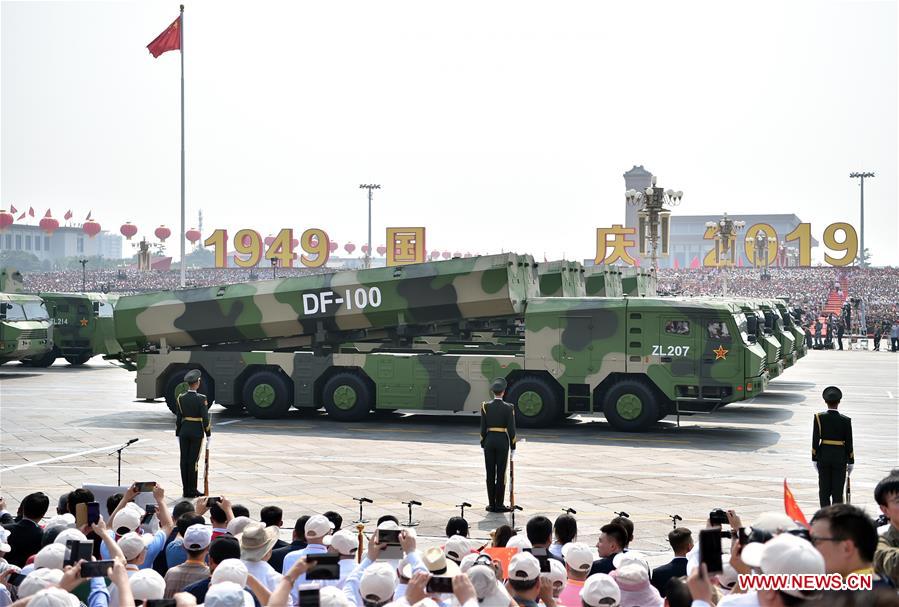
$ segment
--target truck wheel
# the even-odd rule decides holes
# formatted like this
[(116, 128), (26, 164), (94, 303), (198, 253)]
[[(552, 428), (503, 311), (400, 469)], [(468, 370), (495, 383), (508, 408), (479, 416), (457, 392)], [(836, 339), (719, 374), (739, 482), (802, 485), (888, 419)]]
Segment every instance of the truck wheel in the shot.
[(258, 418), (269, 419), (283, 417), (289, 410), (293, 401), (291, 385), (282, 375), (272, 371), (262, 370), (251, 375), (245, 384), (242, 392), (244, 405), (249, 413)]
[(531, 428), (549, 426), (559, 421), (562, 416), (562, 408), (556, 392), (548, 381), (540, 377), (525, 377), (514, 382), (507, 393), (508, 402), (516, 406), (516, 423), (522, 427)]
[(64, 358), (71, 366), (80, 366), (87, 362), (91, 358), (91, 354), (84, 354), (76, 356), (68, 356)]
[(54, 348), (42, 355), (29, 358), (21, 361), (23, 365), (38, 368), (46, 368), (52, 365), (55, 361), (58, 355), (58, 349)]
[(325, 409), (330, 417), (340, 421), (361, 421), (370, 415), (374, 402), (370, 387), (358, 374), (350, 372), (340, 372), (331, 377), (325, 384), (322, 395)]
[(611, 387), (607, 393), (603, 407), (603, 411), (607, 420), (616, 430), (630, 432), (644, 431), (653, 423), (659, 419), (660, 408), (656, 400), (656, 396), (650, 388), (642, 382), (628, 379), (620, 381)]
[[(180, 368), (171, 372), (167, 381), (164, 396), (167, 406), (173, 414), (177, 412), (177, 407), (176, 400), (178, 395), (187, 391), (188, 385), (183, 379), (189, 368)], [(201, 377), (200, 392), (206, 395), (207, 399), (207, 403), (210, 407), (214, 401), (214, 385), (209, 375), (205, 372), (201, 370)]]

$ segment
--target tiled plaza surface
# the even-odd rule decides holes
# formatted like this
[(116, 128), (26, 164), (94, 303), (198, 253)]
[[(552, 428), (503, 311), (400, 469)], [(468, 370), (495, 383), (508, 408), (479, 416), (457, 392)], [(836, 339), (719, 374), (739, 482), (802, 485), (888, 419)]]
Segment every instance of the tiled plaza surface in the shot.
[[(670, 417), (643, 435), (616, 432), (601, 418), (572, 419), (557, 427), (519, 432), (526, 441), (519, 449), (515, 464), (517, 502), (524, 507), (518, 522), (539, 512), (553, 518), (565, 508), (576, 509), (581, 541), (595, 543), (599, 527), (623, 509), (636, 524), (635, 548), (662, 560), (673, 513), (683, 517), (682, 525), (698, 530), (712, 507), (734, 508), (750, 523), (762, 511), (783, 509), (782, 484), (785, 477), (808, 517), (817, 507), (816, 473), (809, 457), (813, 412), (824, 408), (819, 396), (826, 385), (840, 385), (845, 396), (841, 411), (853, 418), (856, 465), (852, 480), (852, 501), (877, 514), (872, 492), (877, 481), (899, 462), (899, 355), (882, 352), (812, 352), (770, 385), (763, 395), (712, 414), (681, 418), (680, 429)], [(405, 521), (407, 500), (421, 501), (414, 512), (424, 544), (438, 539), (448, 518), (460, 510), (454, 506), (466, 500), (475, 506), (466, 512), (475, 538), (487, 538), (488, 531), (508, 520), (508, 516), (484, 513), (485, 492), (476, 416), (394, 414), (355, 424), (335, 423), (322, 414), (292, 413), (288, 419), (262, 420), (230, 413), (217, 405), (212, 408), (211, 493), (248, 506), (255, 517), (263, 505), (283, 506), (288, 528), (299, 514), (338, 510), (348, 526), (357, 516), (355, 497), (370, 497), (375, 503), (366, 507), (367, 519), (391, 512)], [(0, 490), (13, 512), (25, 494), (42, 489), (54, 498), (84, 483), (115, 484), (117, 461), (106, 453), (131, 438), (142, 439), (123, 453), (123, 482), (158, 479), (173, 500), (180, 494), (177, 441), (174, 435), (174, 418), (161, 400), (153, 403), (135, 400), (133, 374), (96, 358), (82, 369), (69, 368), (63, 361), (48, 369), (29, 369), (13, 363), (0, 367)]]

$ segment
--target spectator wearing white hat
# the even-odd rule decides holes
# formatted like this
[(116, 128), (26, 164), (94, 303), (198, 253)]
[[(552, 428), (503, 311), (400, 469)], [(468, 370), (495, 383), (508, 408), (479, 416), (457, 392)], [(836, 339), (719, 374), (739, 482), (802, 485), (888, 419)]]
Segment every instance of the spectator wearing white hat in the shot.
[(531, 553), (517, 553), (511, 559), (508, 566), (508, 572), (507, 589), (516, 603), (521, 607), (538, 607), (538, 599), (541, 595), (540, 563)]
[(466, 555), (471, 553), (471, 546), (467, 538), (459, 535), (455, 535), (448, 538), (445, 545), (444, 550), (446, 557), (448, 558), (457, 564), (459, 564)]
[(274, 526), (266, 526), (262, 523), (251, 523), (245, 527), (239, 538), (241, 550), (241, 559), (247, 568), (250, 575), (257, 579), (269, 592), (273, 592), (277, 587), (281, 579), (282, 575), (271, 567), (268, 562), (278, 537), (279, 528)]
[(186, 587), (196, 582), (208, 578), (211, 572), (205, 562), (212, 535), (212, 528), (204, 524), (193, 524), (185, 530), (182, 544), (187, 553), (187, 560), (183, 563), (169, 569), (165, 575), (165, 587), (164, 598), (173, 598), (175, 593), (183, 591)]
[[(169, 513), (165, 500), (165, 491), (158, 483), (153, 489), (153, 495), (157, 506), (156, 516), (159, 522), (159, 529), (153, 534), (147, 534), (146, 549), (143, 560), (138, 565), (140, 569), (152, 568), (154, 561), (165, 546), (168, 537), (174, 528), (174, 523)], [(118, 534), (118, 527), (122, 520), (116, 517), (121, 513), (127, 511), (138, 493), (136, 483), (131, 485), (125, 493), (116, 511), (111, 516), (113, 530)], [(110, 558), (104, 543), (100, 550), (102, 558)], [(125, 515), (129, 528), (134, 522), (132, 515)], [(130, 507), (130, 512), (135, 513), (134, 506)], [(136, 525), (131, 531), (136, 531)], [(136, 522), (140, 523), (140, 517)], [(141, 512), (138, 508), (137, 513)]]
[(620, 588), (613, 578), (609, 575), (600, 573), (589, 576), (579, 594), (583, 607), (616, 607), (620, 604), (621, 594)]
[(566, 566), (561, 560), (553, 559), (549, 559), (550, 571), (542, 573), (543, 578), (551, 585), (554, 599), (559, 599), (566, 586), (568, 578), (568, 574)]
[[(375, 542), (379, 534), (375, 533), (370, 538), (366, 555), (345, 580), (343, 590), (349, 600), (357, 605), (362, 606), (364, 601), (361, 586), (361, 581), (369, 568), (376, 564), (385, 564), (391, 569), (395, 579), (392, 597), (405, 595), (405, 586), (399, 583), (399, 577), (394, 567), (383, 561), (378, 562), (381, 552), (387, 545)], [(416, 550), (416, 536), (409, 530), (402, 530), (399, 535), (399, 540), (405, 556), (403, 560), (405, 561), (403, 575), (408, 579), (418, 572), (426, 573), (428, 570)], [(434, 553), (430, 558), (432, 569), (431, 573), (438, 575), (445, 574), (451, 567), (453, 572), (458, 572), (458, 565), (447, 560), (441, 548), (433, 548)], [(390, 521), (391, 526), (396, 524)], [(385, 522), (382, 526), (389, 524)]]
[(505, 547), (510, 548), (517, 548), (520, 550), (529, 550), (533, 548), (531, 541), (524, 535), (519, 534), (517, 535), (513, 535), (506, 543)]
[(134, 573), (130, 578), (130, 586), (134, 599), (143, 601), (152, 600), (156, 600), (164, 598), (166, 587), (166, 582), (160, 574), (152, 569), (145, 569)]
[(52, 568), (39, 568), (27, 574), (26, 578), (20, 583), (18, 590), (19, 599), (31, 596), (42, 590), (59, 584), (63, 577), (63, 573), (61, 569)]
[(242, 586), (236, 583), (228, 581), (223, 582), (212, 585), (206, 595), (204, 607), (253, 607), (254, 603), (253, 598), (249, 593), (244, 590)]
[[(208, 553), (209, 568), (214, 575), (220, 564), (230, 560), (240, 563), (239, 567), (246, 568), (240, 561), (240, 549), (238, 540), (228, 535), (213, 539), (209, 546)], [(184, 592), (193, 595), (198, 603), (203, 603), (207, 592), (212, 582), (212, 578), (209, 577), (192, 584), (186, 587)], [(231, 567), (230, 563), (226, 568)]]
[[(289, 571), (296, 561), (308, 554), (322, 554), (327, 553), (328, 549), (324, 542), (325, 538), (330, 535), (334, 527), (333, 523), (326, 517), (321, 514), (317, 514), (309, 517), (304, 526), (304, 536), (307, 543), (306, 547), (288, 554), (284, 559), (282, 568), (283, 572)], [(298, 579), (293, 592), (295, 605), (298, 601), (297, 587), (300, 583), (304, 583), (306, 579), (304, 572)]]
[(229, 534), (236, 537), (242, 533), (245, 528), (253, 522), (248, 516), (237, 516), (229, 521), (226, 528), (228, 533)]
[[(141, 569), (145, 562), (147, 551), (147, 541), (145, 537), (135, 532), (130, 532), (121, 537), (117, 542), (126, 562), (125, 568), (129, 578)], [(116, 584), (111, 584), (109, 588), (110, 603), (114, 605), (118, 603), (120, 598), (119, 589)]]
[(355, 558), (358, 551), (358, 540), (356, 535), (350, 529), (343, 529), (324, 539), (331, 553), (339, 556), (340, 578), (336, 586), (342, 590), (346, 579), (356, 566)]
[(559, 598), (563, 605), (577, 607), (580, 593), (587, 579), (594, 560), (592, 549), (586, 543), (570, 542), (563, 547), (562, 552), (567, 576), (566, 586)]
[(33, 607), (77, 607), (81, 604), (77, 597), (58, 587), (50, 587), (33, 594), (28, 604)]
[(616, 569), (610, 574), (618, 585), (621, 592), (620, 607), (662, 607), (664, 602), (656, 588), (650, 584), (650, 569), (645, 560), (634, 558), (631, 553), (625, 553), (616, 558)]

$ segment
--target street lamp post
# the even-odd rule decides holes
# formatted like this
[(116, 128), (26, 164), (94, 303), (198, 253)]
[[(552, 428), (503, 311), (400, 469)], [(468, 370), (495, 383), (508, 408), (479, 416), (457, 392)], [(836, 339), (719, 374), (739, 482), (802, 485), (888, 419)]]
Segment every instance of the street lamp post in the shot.
[(278, 266), (279, 259), (274, 257), (270, 260), (271, 262), (273, 275), (272, 278), (276, 280), (276, 270)]
[(86, 264), (90, 261), (86, 258), (79, 258), (79, 262), (82, 266), (82, 292), (86, 292)]
[[(723, 217), (716, 222), (712, 221), (706, 222), (706, 227), (715, 230), (714, 235), (718, 257), (720, 272), (720, 265), (721, 257), (729, 253), (729, 257), (730, 265), (735, 265), (736, 259), (736, 234), (745, 227), (745, 222), (741, 220), (734, 220), (724, 213)], [(722, 294), (727, 296), (727, 274), (721, 274), (722, 280)]]
[(371, 268), (371, 254), (372, 250), (371, 243), (371, 222), (372, 210), (371, 212), (372, 204), (372, 190), (381, 188), (380, 184), (360, 184), (359, 189), (368, 189), (368, 228), (367, 251), (365, 255), (365, 268)]
[(867, 257), (865, 248), (864, 231), (864, 182), (865, 178), (872, 178), (876, 175), (872, 172), (854, 172), (850, 174), (850, 178), (858, 178), (860, 187), (860, 248), (858, 256), (859, 264), (863, 267), (867, 267)]
[(659, 230), (662, 218), (670, 215), (670, 210), (666, 209), (665, 205), (675, 206), (680, 203), (683, 195), (682, 191), (667, 190), (656, 186), (656, 177), (653, 176), (651, 186), (642, 191), (631, 189), (626, 192), (626, 203), (639, 207), (638, 216), (647, 226), (651, 249), (651, 263), (653, 271), (658, 275), (658, 248), (660, 237)]
[(778, 244), (776, 238), (769, 236), (762, 230), (758, 230), (753, 238), (751, 235), (746, 238), (746, 243), (753, 246), (753, 254), (754, 266), (759, 267), (759, 255), (761, 254), (764, 260), (764, 268), (761, 277), (764, 280), (770, 280), (769, 267), (769, 246)]

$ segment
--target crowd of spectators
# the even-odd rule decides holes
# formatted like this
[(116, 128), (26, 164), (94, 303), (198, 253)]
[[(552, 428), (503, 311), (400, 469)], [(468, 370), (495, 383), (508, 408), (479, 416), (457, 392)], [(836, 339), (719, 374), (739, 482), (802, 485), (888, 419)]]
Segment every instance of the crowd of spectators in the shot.
[[(897, 605), (899, 577), (899, 469), (895, 469), (877, 485), (874, 496), (883, 514), (878, 524), (858, 506), (838, 503), (818, 510), (807, 527), (778, 512), (765, 513), (747, 527), (733, 510), (710, 513), (705, 534), (731, 544), (709, 553), (721, 557), (722, 567), (709, 571), (714, 559), (702, 554), (691, 530), (678, 526), (667, 535), (672, 551), (670, 562), (651, 568), (647, 556), (632, 547), (639, 530), (623, 512), (603, 526), (594, 545), (578, 534), (577, 519), (569, 512), (552, 521), (541, 514), (530, 519), (521, 533), (504, 524), (492, 531), (487, 541), (470, 538), (468, 521), (458, 516), (448, 519), (445, 538), (422, 541), (412, 528), (403, 528), (395, 516), (382, 516), (373, 530), (347, 529), (337, 512), (303, 514), (295, 520), (290, 543), (279, 539), (284, 513), (277, 505), (264, 507), (255, 520), (247, 509), (222, 497), (168, 502), (162, 486), (151, 487), (155, 509), (134, 505), (141, 487), (137, 484), (107, 499), (108, 518), (75, 526), (95, 497), (82, 487), (60, 497), (54, 517), (47, 517), (51, 499), (41, 492), (24, 497), (14, 518), (0, 499), (0, 607), (11, 605), (36, 607), (206, 605), (210, 607), (274, 606), (329, 607), (551, 607), (697, 607), (853, 605)], [(826, 576), (848, 586), (855, 575), (867, 576), (874, 589), (751, 589), (745, 574)]]

